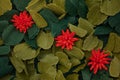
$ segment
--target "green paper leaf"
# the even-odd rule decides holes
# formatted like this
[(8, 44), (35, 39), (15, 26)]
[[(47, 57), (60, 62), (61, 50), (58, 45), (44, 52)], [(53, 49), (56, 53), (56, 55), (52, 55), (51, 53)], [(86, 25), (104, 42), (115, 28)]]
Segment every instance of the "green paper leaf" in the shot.
[(78, 9), (78, 13), (79, 17), (86, 18), (87, 14), (88, 11), (87, 6), (85, 2), (85, 0), (79, 0)]
[[(107, 15), (104, 14), (100, 12), (100, 2), (99, 4), (97, 3), (93, 5), (89, 10), (87, 15), (88, 21), (94, 25), (98, 25), (102, 23), (107, 19)], [(93, 16), (93, 14), (94, 14), (94, 15)]]
[(120, 73), (120, 59), (119, 61), (117, 57), (113, 57), (115, 58), (111, 61), (109, 71), (111, 76), (114, 77), (119, 77)]
[[(27, 7), (26, 8), (28, 11), (33, 10), (36, 12), (40, 11), (46, 4), (46, 0), (30, 0), (30, 1)], [(24, 1), (23, 0), (23, 2), (24, 2)]]
[(115, 28), (115, 31), (119, 33), (120, 35), (120, 22), (119, 24), (120, 18), (120, 13), (116, 14), (115, 16), (111, 16), (108, 20), (109, 23), (112, 28)]
[(66, 0), (65, 3), (66, 12), (70, 15), (73, 16), (77, 15), (77, 12), (79, 0)]
[(22, 33), (15, 29), (15, 28), (13, 25), (9, 25), (4, 31), (2, 34), (2, 38), (5, 44), (8, 45), (13, 45), (17, 44), (22, 41), (23, 37), (24, 37), (24, 33)]
[(9, 65), (9, 61), (10, 62), (8, 57), (0, 57), (0, 77), (4, 76), (10, 73), (10, 71), (11, 73), (13, 69), (12, 65)]
[(48, 54), (41, 59), (40, 58), (40, 62), (46, 63), (52, 66), (52, 65), (56, 65), (57, 64), (59, 60), (57, 56), (53, 56), (55, 55), (48, 53), (50, 54)]
[(40, 11), (40, 15), (45, 19), (48, 24), (48, 27), (51, 27), (51, 24), (59, 21), (57, 17), (56, 17), (54, 13), (53, 15), (53, 12), (48, 9), (44, 9)]
[(91, 80), (91, 77), (92, 75), (88, 67), (84, 68), (82, 71), (81, 69), (82, 75), (83, 80)]
[(105, 25), (96, 27), (94, 34), (97, 35), (106, 35), (110, 33), (111, 31), (112, 33), (112, 28), (108, 26), (103, 26)]
[(59, 63), (58, 68), (58, 69), (62, 71), (64, 73), (68, 72), (72, 66), (72, 64), (69, 59), (68, 57), (64, 52), (60, 51), (58, 52), (55, 53), (55, 54), (58, 58), (59, 60), (58, 65)]
[(35, 38), (33, 39), (29, 39), (28, 36), (25, 36), (24, 39), (27, 44), (33, 48), (36, 49), (38, 48), (37, 43)]
[(7, 55), (10, 51), (10, 46), (0, 46), (0, 55)]
[(31, 10), (29, 11), (34, 21), (38, 28), (43, 28), (47, 26), (47, 23), (43, 17), (38, 13), (33, 10)]
[(88, 33), (89, 34), (93, 32), (94, 31), (93, 27), (94, 29), (94, 25), (93, 25), (87, 20), (83, 18), (79, 18), (78, 23), (79, 21), (78, 27), (85, 29)]
[(11, 4), (10, 0), (0, 0), (0, 16), (4, 14), (6, 12), (12, 9), (12, 2)]
[(28, 32), (29, 39), (32, 39), (36, 37), (36, 36), (39, 32), (39, 30), (35, 24), (33, 24), (31, 28), (29, 28), (27, 32)]
[(57, 70), (59, 71), (57, 72), (55, 80), (66, 80), (61, 70)]
[(0, 35), (2, 33), (5, 28), (9, 25), (8, 21), (2, 20), (4, 21), (0, 21)]
[(101, 1), (100, 10), (101, 12), (107, 15), (112, 16), (119, 12), (120, 10), (119, 6), (120, 7), (119, 3), (120, 5), (120, 1), (118, 0), (103, 0), (105, 1)]
[(13, 2), (17, 9), (21, 11), (25, 10), (25, 8), (28, 4), (30, 1), (31, 0), (25, 0), (27, 1), (21, 0), (13, 0)]
[(97, 47), (99, 41), (97, 37), (92, 35), (89, 35), (84, 41), (82, 49), (85, 50), (90, 51), (96, 47)]
[(69, 80), (79, 80), (79, 75), (75, 73), (68, 75), (66, 79)]
[(78, 35), (80, 37), (84, 37), (87, 33), (87, 31), (81, 28), (71, 24), (69, 24), (69, 27), (71, 32), (75, 32), (77, 36)]
[(10, 21), (11, 20), (13, 15), (16, 14), (18, 14), (18, 11), (13, 9), (9, 11), (8, 10), (5, 14), (4, 12), (4, 15), (0, 16), (0, 21), (7, 20), (5, 21)]
[(25, 43), (21, 43), (21, 44), (16, 45), (13, 50), (13, 52), (17, 58), (24, 60), (27, 60), (35, 58), (37, 55), (37, 54), (36, 50), (35, 50), (31, 48), (30, 47), (30, 46)]
[(80, 60), (84, 58), (84, 52), (80, 49), (76, 47), (73, 47), (73, 49), (69, 51), (67, 50), (65, 50), (65, 51), (69, 57), (74, 58), (76, 58)]
[(20, 73), (24, 71), (26, 72), (27, 70), (26, 66), (22, 60), (16, 57), (15, 58), (15, 53), (12, 53), (12, 56), (10, 56), (11, 63), (12, 63), (18, 73)]
[(37, 39), (37, 44), (40, 48), (47, 49), (51, 48), (52, 44), (53, 46), (54, 39), (51, 34), (52, 33), (46, 33), (42, 31), (38, 34)]
[(66, 20), (62, 20), (57, 23), (52, 23), (51, 30), (51, 34), (55, 37), (59, 35), (59, 33), (60, 35), (62, 30), (66, 30), (68, 22)]

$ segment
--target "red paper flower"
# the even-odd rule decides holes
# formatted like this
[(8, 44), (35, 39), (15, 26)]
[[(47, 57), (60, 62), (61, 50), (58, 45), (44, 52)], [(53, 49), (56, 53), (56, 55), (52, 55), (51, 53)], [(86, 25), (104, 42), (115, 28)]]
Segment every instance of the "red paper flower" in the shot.
[(15, 14), (14, 16), (13, 14), (13, 19), (11, 20), (14, 24), (14, 25), (16, 28), (17, 29), (21, 32), (22, 32), (26, 33), (27, 29), (31, 27), (33, 26), (31, 25), (35, 22), (32, 21), (32, 17), (25, 11), (24, 11), (22, 12), (21, 12), (19, 16)]
[(74, 39), (75, 33), (76, 32), (71, 32), (71, 34), (68, 28), (65, 33), (63, 29), (62, 32), (61, 36), (60, 34), (56, 39), (55, 37), (56, 42), (56, 46), (59, 47), (60, 45), (62, 49), (66, 48), (67, 50), (71, 50), (73, 45), (75, 44), (73, 43), (79, 39), (75, 38)]
[(110, 62), (108, 62), (112, 59), (108, 58), (109, 54), (110, 53), (104, 53), (104, 51), (100, 51), (100, 49), (96, 50), (92, 50), (92, 54), (90, 58), (89, 57), (90, 62), (88, 64), (90, 67), (91, 65), (90, 70), (93, 70), (93, 73), (96, 74), (98, 70), (103, 70), (101, 69), (105, 70), (108, 70), (108, 67), (107, 69), (106, 64), (110, 64)]

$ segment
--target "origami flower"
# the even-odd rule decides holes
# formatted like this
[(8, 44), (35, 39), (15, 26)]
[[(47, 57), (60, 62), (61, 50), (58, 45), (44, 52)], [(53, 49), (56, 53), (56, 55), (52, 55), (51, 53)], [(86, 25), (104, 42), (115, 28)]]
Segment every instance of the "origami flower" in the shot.
[(73, 45), (75, 44), (73, 43), (79, 39), (75, 38), (74, 39), (75, 33), (76, 32), (70, 32), (68, 28), (65, 33), (63, 29), (62, 32), (63, 33), (55, 38), (56, 42), (56, 47), (62, 46), (61, 47), (62, 49), (66, 48), (67, 50), (71, 50)]
[(14, 24), (14, 25), (16, 28), (17, 29), (21, 32), (22, 32), (26, 33), (27, 29), (30, 29), (28, 28), (32, 27), (32, 25), (34, 22), (33, 23), (32, 18), (26, 11), (22, 11), (24, 12), (21, 12), (19, 16), (15, 14), (14, 16), (13, 14), (13, 19), (11, 20)]
[(101, 69), (105, 70), (108, 70), (108, 68), (104, 65), (109, 64), (111, 63), (109, 61), (112, 59), (108, 58), (109, 54), (110, 53), (104, 53), (104, 51), (100, 51), (100, 49), (97, 50), (92, 50), (92, 54), (90, 58), (88, 59), (90, 60), (88, 64), (88, 66), (92, 66), (90, 68), (90, 70), (93, 70), (93, 73), (96, 74), (98, 70), (103, 70)]

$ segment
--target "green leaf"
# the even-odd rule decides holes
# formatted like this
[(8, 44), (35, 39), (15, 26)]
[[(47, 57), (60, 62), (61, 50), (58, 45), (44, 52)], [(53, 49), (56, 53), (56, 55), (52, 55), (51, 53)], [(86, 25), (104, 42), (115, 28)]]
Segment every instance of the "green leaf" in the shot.
[(47, 26), (47, 23), (43, 17), (38, 13), (33, 10), (31, 10), (29, 11), (34, 21), (38, 28), (43, 28)]
[(103, 0), (105, 1), (101, 1), (100, 10), (101, 12), (107, 15), (112, 16), (119, 12), (120, 10), (119, 6), (120, 7), (119, 3), (120, 5), (120, 1), (118, 0)]
[[(100, 2), (99, 4), (97, 3), (93, 5), (89, 10), (87, 15), (88, 21), (94, 25), (98, 25), (102, 23), (106, 20), (108, 16), (100, 12)], [(94, 14), (94, 15), (93, 16), (93, 14)]]
[(76, 58), (80, 60), (84, 58), (84, 52), (80, 49), (76, 47), (73, 47), (73, 49), (69, 51), (67, 50), (65, 50), (65, 51), (69, 57), (74, 58)]
[(65, 78), (68, 80), (79, 80), (79, 75), (76, 73), (72, 73), (74, 74), (70, 74)]
[(87, 6), (85, 2), (85, 0), (79, 0), (78, 9), (78, 13), (79, 17), (86, 18), (87, 14), (88, 11)]
[(54, 80), (66, 80), (61, 70), (58, 70), (57, 74), (56, 75), (56, 79)]
[(111, 16), (108, 20), (109, 23), (112, 28), (115, 28), (115, 31), (119, 33), (120, 35), (120, 22), (119, 24), (120, 18), (120, 13), (116, 14), (115, 16)]
[(120, 61), (117, 57), (113, 57), (115, 58), (111, 61), (109, 71), (111, 76), (114, 77), (119, 77), (120, 73)]
[(77, 15), (77, 12), (79, 0), (66, 0), (65, 3), (66, 12), (70, 15), (73, 16)]
[(24, 60), (27, 60), (35, 58), (37, 55), (37, 54), (36, 50), (32, 49), (30, 46), (25, 43), (21, 43), (21, 44), (16, 45), (13, 50), (13, 52), (17, 58)]
[(93, 25), (87, 20), (83, 18), (79, 18), (78, 23), (79, 21), (78, 27), (82, 28), (86, 30), (87, 30), (88, 34), (92, 33), (94, 31), (93, 27), (94, 29), (94, 25)]
[(21, 11), (25, 10), (25, 8), (28, 4), (30, 1), (31, 0), (25, 0), (27, 1), (21, 0), (13, 0), (13, 2), (17, 9)]
[(11, 73), (13, 69), (12, 65), (9, 65), (9, 61), (10, 62), (8, 57), (0, 57), (0, 77), (5, 76), (5, 75), (10, 73), (10, 71)]
[(8, 21), (2, 20), (4, 21), (0, 21), (0, 35), (1, 37), (2, 33), (7, 26), (9, 25)]
[(0, 55), (7, 55), (10, 51), (10, 46), (0, 46)]
[(78, 35), (80, 37), (84, 37), (87, 33), (87, 31), (81, 28), (71, 24), (69, 24), (69, 28), (71, 32), (75, 32), (77, 36)]
[(3, 0), (5, 1), (1, 0), (0, 1), (0, 16), (4, 14), (6, 12), (12, 9), (12, 2), (11, 4), (10, 0)]
[(82, 75), (83, 80), (91, 80), (91, 77), (92, 75), (88, 67), (84, 68), (82, 71), (81, 69)]
[(35, 24), (33, 24), (31, 28), (29, 28), (27, 32), (28, 32), (28, 35), (29, 39), (32, 39), (36, 37), (36, 36), (39, 32), (39, 30)]
[(49, 27), (51, 23), (54, 23), (59, 21), (57, 17), (55, 16), (53, 12), (48, 9), (44, 9), (40, 11), (40, 13), (44, 19), (45, 19), (48, 24)]
[(97, 47), (99, 41), (97, 37), (92, 35), (89, 35), (84, 41), (82, 49), (85, 50), (90, 51), (96, 47)]
[(51, 48), (52, 44), (53, 46), (54, 39), (51, 34), (52, 33), (46, 33), (42, 31), (38, 34), (37, 39), (37, 44), (40, 48), (47, 49)]
[(2, 38), (5, 44), (8, 45), (13, 45), (17, 44), (22, 41), (23, 37), (24, 37), (24, 33), (22, 33), (15, 29), (15, 28), (13, 25), (9, 25), (4, 31), (2, 34)]
[(29, 39), (29, 37), (27, 36), (25, 36), (24, 39), (27, 44), (33, 48), (36, 49), (38, 48), (37, 43), (35, 38), (33, 39)]
[[(46, 4), (46, 0), (30, 0), (30, 1), (27, 7), (26, 8), (28, 11), (33, 10), (36, 12), (40, 11)], [(23, 0), (23, 2), (24, 2), (24, 1)]]
[(94, 34), (97, 35), (106, 35), (110, 33), (111, 31), (112, 33), (112, 28), (108, 26), (103, 26), (105, 25), (96, 27)]
[(58, 65), (59, 63), (58, 68), (58, 69), (62, 71), (64, 73), (68, 72), (71, 68), (72, 66), (72, 64), (69, 59), (67, 55), (68, 54), (63, 53), (65, 52), (59, 51), (58, 53), (58, 50), (55, 54), (58, 58), (59, 60)]
[(60, 21), (56, 23), (52, 23), (51, 30), (51, 34), (55, 37), (59, 35), (59, 33), (60, 35), (62, 30), (66, 30), (68, 24), (67, 20), (63, 20), (65, 19), (61, 20)]
[(11, 20), (13, 15), (16, 14), (18, 14), (18, 11), (13, 9), (9, 11), (8, 10), (5, 14), (4, 12), (4, 15), (0, 16), (0, 22), (1, 20), (4, 21), (2, 20), (10, 21)]
[(23, 61), (15, 56), (15, 53), (12, 53), (12, 56), (10, 56), (10, 60), (13, 65), (18, 73), (20, 73), (24, 71), (26, 72), (27, 70), (26, 66)]

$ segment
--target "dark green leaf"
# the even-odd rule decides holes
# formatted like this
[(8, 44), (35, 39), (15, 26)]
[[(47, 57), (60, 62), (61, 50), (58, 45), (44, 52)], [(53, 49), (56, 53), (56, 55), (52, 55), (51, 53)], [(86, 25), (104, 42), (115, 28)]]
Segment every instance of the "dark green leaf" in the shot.
[(3, 31), (8, 25), (9, 24), (8, 21), (2, 20), (4, 21), (0, 21), (0, 36)]
[(4, 31), (2, 34), (2, 38), (5, 44), (8, 45), (13, 45), (17, 44), (22, 41), (23, 37), (24, 37), (24, 33), (22, 33), (15, 29), (15, 28), (13, 25), (9, 25)]
[(53, 14), (53, 12), (48, 9), (44, 9), (40, 11), (40, 13), (43, 17), (48, 23), (48, 25), (51, 23), (58, 22), (59, 21), (57, 17)]
[(21, 11), (25, 10), (25, 8), (31, 0), (13, 0), (13, 2), (17, 9)]
[(90, 80), (91, 79), (91, 75), (92, 75), (89, 69), (90, 68), (85, 67), (87, 68), (85, 68), (81, 71), (82, 73), (83, 80)]
[(24, 39), (27, 44), (33, 48), (36, 49), (38, 48), (36, 41), (36, 39), (29, 39), (28, 36), (25, 36)]
[(28, 29), (28, 33), (29, 39), (31, 39), (35, 38), (35, 36), (39, 33), (39, 29), (35, 24), (30, 28)]
[(9, 65), (9, 58), (7, 57), (0, 57), (0, 77), (1, 77), (11, 72), (13, 69), (12, 65)]
[(65, 5), (66, 11), (67, 11), (69, 15), (73, 16), (77, 15), (77, 11), (79, 0), (67, 0), (65, 1)]
[(13, 10), (6, 12), (4, 15), (0, 16), (0, 21), (3, 20), (5, 20), (10, 21), (13, 15), (18, 13), (18, 11), (13, 9)]
[(105, 25), (96, 27), (94, 34), (97, 35), (105, 35), (110, 33), (111, 31), (112, 33), (112, 28), (108, 26), (103, 26)]
[(110, 17), (108, 23), (109, 21), (109, 23), (112, 28), (115, 28), (115, 31), (119, 33), (120, 35), (120, 21), (119, 23), (120, 19), (120, 13), (119, 13), (114, 16), (112, 16)]
[(85, 2), (85, 0), (79, 0), (78, 13), (79, 16), (83, 18), (86, 18), (87, 14), (88, 11), (87, 6)]
[(10, 46), (0, 46), (0, 55), (7, 55), (10, 51)]
[(62, 20), (57, 23), (53, 23), (51, 28), (51, 32), (54, 37), (55, 37), (61, 33), (61, 30), (65, 30), (67, 28), (68, 22), (66, 20)]

